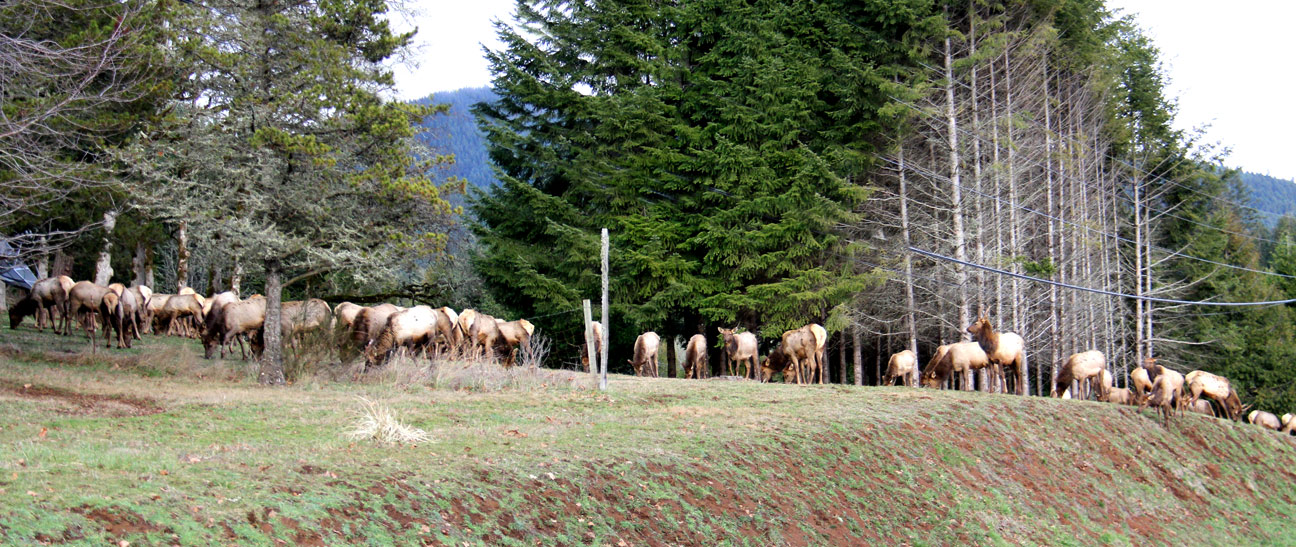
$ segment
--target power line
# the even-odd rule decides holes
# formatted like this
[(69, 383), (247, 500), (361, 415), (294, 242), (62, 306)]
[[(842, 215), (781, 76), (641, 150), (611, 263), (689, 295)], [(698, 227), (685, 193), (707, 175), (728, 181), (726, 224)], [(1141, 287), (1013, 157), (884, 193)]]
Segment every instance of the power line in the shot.
[(1189, 301), (1128, 294), (1064, 283), (1011, 272), (954, 258), (913, 247), (907, 247), (910, 251), (927, 257), (951, 262), (999, 274), (1070, 289), (1105, 295), (1153, 302), (1174, 304), (1231, 307), (1282, 305), (1283, 304), (1296, 303), (1296, 299), (1279, 300), (1275, 301), (1239, 302)]

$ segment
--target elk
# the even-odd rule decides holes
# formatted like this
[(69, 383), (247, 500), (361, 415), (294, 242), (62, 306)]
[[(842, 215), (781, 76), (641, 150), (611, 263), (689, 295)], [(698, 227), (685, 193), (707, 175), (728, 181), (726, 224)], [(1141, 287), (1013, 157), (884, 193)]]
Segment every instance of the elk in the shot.
[(824, 382), (821, 366), (818, 357), (820, 353), (815, 335), (807, 326), (784, 332), (781, 339), (781, 349), (788, 359), (796, 377), (798, 385), (812, 384), (817, 374), (820, 385)]
[[(86, 281), (82, 281), (75, 284), (69, 294), (69, 313), (77, 316), (87, 334), (88, 339), (93, 343), (95, 324), (104, 295), (110, 292), (108, 288)], [(108, 328), (105, 323), (104, 328)]]
[(196, 294), (179, 294), (168, 298), (163, 307), (163, 314), (171, 321), (166, 334), (171, 335), (178, 333), (185, 337), (197, 337), (197, 325), (201, 325), (205, 318), (203, 310), (205, 299)]
[(658, 356), (660, 341), (659, 336), (652, 330), (639, 335), (634, 343), (633, 358), (627, 361), (632, 366), (637, 376), (658, 377)]
[(434, 310), (438, 316), (437, 330), (439, 338), (446, 349), (457, 348), (463, 343), (463, 335), (458, 326), (458, 315), (451, 307), (441, 307)]
[(1277, 416), (1269, 412), (1260, 410), (1254, 410), (1248, 415), (1247, 419), (1251, 424), (1275, 431), (1279, 431), (1283, 429), (1284, 425)]
[(151, 330), (152, 315), (151, 311), (147, 304), (153, 294), (152, 290), (148, 286), (142, 285), (137, 285), (128, 289), (135, 294), (138, 304), (136, 316), (137, 325), (143, 333)]
[[(131, 343), (138, 332), (137, 316), (139, 305), (134, 292), (124, 289), (119, 293), (110, 289), (102, 298), (99, 311), (106, 320), (106, 325), (116, 332), (117, 344), (118, 349), (131, 347)], [(111, 339), (109, 335), (109, 329), (105, 328), (105, 346), (111, 348)]]
[(1184, 378), (1182, 374), (1157, 364), (1153, 358), (1148, 358), (1142, 366), (1148, 371), (1149, 376), (1152, 380), (1152, 387), (1150, 395), (1141, 402), (1141, 407), (1150, 404), (1157, 406), (1163, 418), (1163, 423), (1168, 424), (1169, 417), (1175, 413), (1181, 413), (1184, 401), (1183, 392)]
[(709, 367), (706, 337), (702, 334), (695, 334), (688, 340), (685, 350), (685, 362), (684, 366), (685, 370), (686, 378), (693, 379), (701, 379), (709, 375)]
[(368, 347), (381, 333), (390, 315), (404, 309), (406, 309), (392, 304), (386, 303), (364, 308), (357, 313), (352, 329), (352, 335), (357, 347), (362, 350)]
[(1290, 413), (1282, 415), (1281, 419), (1282, 427), (1280, 432), (1296, 434), (1296, 416)]
[(1096, 349), (1070, 355), (1067, 360), (1059, 371), (1051, 395), (1055, 397), (1060, 397), (1062, 393), (1071, 387), (1072, 381), (1081, 382), (1077, 399), (1088, 399), (1094, 381), (1101, 385), (1101, 373), (1106, 370), (1105, 356)]
[(997, 387), (1002, 383), (1005, 393), (1019, 393), (1018, 381), (1025, 361), (1024, 341), (1021, 336), (1011, 332), (996, 332), (986, 315), (982, 315), (966, 329), (981, 346), (992, 365), (990, 377), (991, 385)]
[(366, 363), (366, 370), (384, 364), (395, 350), (402, 348), (412, 350), (421, 348), (425, 350), (434, 343), (434, 338), (437, 332), (438, 314), (431, 307), (419, 305), (391, 314), (377, 339), (365, 349)]
[(1216, 417), (1215, 411), (1209, 401), (1204, 399), (1200, 399), (1192, 402), (1192, 404), (1188, 405), (1186, 409), (1187, 411), (1213, 417)]
[(738, 372), (740, 364), (746, 366), (746, 370), (743, 376), (755, 378), (758, 365), (758, 343), (754, 334), (750, 332), (735, 333), (733, 329), (717, 328), (724, 341), (724, 348), (729, 360), (729, 364), (726, 370), (726, 375), (730, 375)]
[(985, 352), (977, 342), (961, 342), (940, 346), (922, 372), (921, 379), (923, 387), (941, 388), (952, 373), (958, 373), (963, 383), (962, 388), (966, 390), (970, 389), (970, 372), (989, 366), (989, 359)]
[(32, 287), (29, 296), (36, 308), (36, 321), (38, 330), (43, 331), (46, 318), (55, 332), (60, 332), (54, 317), (54, 311), (58, 311), (63, 324), (63, 331), (68, 331), (68, 314), (66, 310), (68, 306), (68, 293), (60, 279), (70, 279), (63, 276), (55, 278), (47, 278), (36, 282)]
[[(246, 300), (229, 303), (221, 308), (219, 321), (209, 322), (208, 327), (203, 333), (204, 357), (210, 360), (215, 349), (219, 348), (221, 359), (225, 357), (226, 347), (241, 336), (253, 336), (263, 328), (266, 314), (266, 300), (262, 298), (253, 298)], [(242, 358), (246, 361), (247, 355), (240, 338), (240, 347)]]
[(508, 322), (483, 314), (477, 313), (474, 317), (470, 334), (475, 348), (480, 346), (482, 354), (493, 360), (498, 350), (505, 350), (506, 354), (504, 365), (511, 366), (514, 362), (514, 349), (528, 343), (535, 327), (528, 321), (524, 319)]
[(768, 382), (772, 380), (774, 374), (781, 372), (784, 374), (784, 382), (789, 383), (796, 382), (795, 370), (790, 365), (790, 361), (786, 353), (782, 352), (781, 344), (774, 348), (768, 356), (762, 359), (760, 364), (761, 378), (761, 382)]
[(1152, 382), (1148, 375), (1148, 371), (1141, 367), (1138, 367), (1129, 373), (1130, 380), (1137, 394), (1141, 397), (1145, 397), (1150, 391), (1152, 386)]
[(473, 309), (465, 309), (459, 315), (457, 323), (461, 336), (464, 341), (465, 345), (471, 348), (475, 345), (475, 341), (471, 338), (472, 327), (479, 313)]
[(897, 378), (901, 381), (902, 385), (909, 387), (912, 382), (911, 380), (912, 374), (917, 365), (917, 357), (913, 351), (907, 349), (893, 354), (888, 358), (887, 370), (882, 382), (883, 385), (894, 385)]
[(1194, 405), (1203, 394), (1218, 403), (1225, 417), (1231, 420), (1240, 420), (1248, 409), (1242, 405), (1236, 392), (1231, 386), (1229, 381), (1225, 378), (1205, 371), (1197, 370), (1189, 373), (1185, 376), (1186, 388), (1189, 406)]
[(165, 306), (169, 299), (175, 295), (155, 293), (145, 302), (144, 306), (152, 321), (149, 327), (150, 333), (159, 334), (164, 328), (169, 330), (170, 326), (170, 319), (165, 310)]

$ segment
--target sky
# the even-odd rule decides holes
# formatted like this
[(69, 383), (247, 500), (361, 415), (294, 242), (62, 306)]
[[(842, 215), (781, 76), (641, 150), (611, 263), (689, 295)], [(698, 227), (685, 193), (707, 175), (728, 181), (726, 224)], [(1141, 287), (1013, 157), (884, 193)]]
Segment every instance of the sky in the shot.
[[(1169, 80), (1168, 96), (1178, 98), (1177, 127), (1187, 131), (1205, 129), (1201, 141), (1230, 149), (1227, 165), (1286, 179), (1296, 179), (1296, 149), (1286, 138), (1286, 129), (1296, 127), (1296, 108), (1290, 107), (1296, 76), (1288, 61), (1292, 33), (1290, 22), (1296, 19), (1296, 2), (1280, 0), (1107, 0), (1108, 8), (1132, 15), (1160, 49)], [(418, 13), (407, 22), (419, 27), (414, 55), (418, 67), (396, 67), (398, 98), (407, 100), (425, 97), (433, 92), (490, 85), (490, 75), (481, 47), (500, 48), (491, 23), (494, 19), (510, 20), (515, 0), (408, 0)]]

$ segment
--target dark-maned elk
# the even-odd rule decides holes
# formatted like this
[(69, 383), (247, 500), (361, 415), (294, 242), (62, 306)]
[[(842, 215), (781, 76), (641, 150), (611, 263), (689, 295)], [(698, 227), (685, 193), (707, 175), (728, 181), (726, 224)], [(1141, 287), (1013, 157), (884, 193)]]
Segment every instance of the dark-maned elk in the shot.
[(377, 339), (365, 349), (366, 363), (366, 370), (385, 364), (392, 354), (399, 349), (405, 349), (411, 351), (422, 350), (426, 352), (434, 343), (437, 332), (438, 314), (431, 307), (419, 305), (391, 314), (386, 324)]
[(799, 329), (790, 330), (783, 333), (780, 348), (790, 362), (789, 366), (794, 369), (798, 385), (812, 384), (817, 376), (820, 384), (824, 383), (821, 366), (818, 359), (819, 353), (816, 337), (812, 331), (804, 327)]
[(1021, 336), (1011, 332), (996, 332), (986, 316), (982, 315), (966, 329), (981, 346), (992, 365), (990, 377), (991, 384), (997, 391), (1001, 380), (1005, 393), (1024, 394), (1017, 384), (1025, 361), (1024, 341)]
[(1245, 416), (1247, 408), (1242, 405), (1236, 391), (1232, 388), (1228, 379), (1205, 371), (1198, 370), (1188, 373), (1185, 377), (1185, 390), (1188, 396), (1187, 404), (1192, 405), (1203, 395), (1219, 404), (1224, 416), (1231, 420), (1239, 421)]
[(209, 328), (203, 333), (204, 357), (210, 359), (218, 347), (221, 359), (225, 358), (226, 348), (237, 339), (239, 341), (242, 359), (247, 360), (247, 354), (242, 345), (241, 336), (252, 337), (263, 328), (266, 314), (266, 298), (253, 298), (227, 304), (222, 307), (219, 322), (208, 322)]

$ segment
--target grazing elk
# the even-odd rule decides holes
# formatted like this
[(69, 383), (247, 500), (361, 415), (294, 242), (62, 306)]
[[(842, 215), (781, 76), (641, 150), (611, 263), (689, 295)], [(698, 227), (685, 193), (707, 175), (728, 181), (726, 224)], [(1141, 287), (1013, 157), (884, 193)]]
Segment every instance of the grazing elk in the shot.
[(940, 346), (922, 372), (921, 379), (923, 387), (941, 388), (954, 372), (962, 381), (962, 389), (967, 390), (971, 389), (970, 372), (989, 366), (989, 358), (978, 342), (960, 342)]
[(222, 307), (218, 321), (208, 321), (208, 328), (203, 332), (204, 358), (211, 359), (215, 350), (219, 348), (220, 358), (225, 359), (226, 347), (238, 339), (242, 359), (247, 360), (247, 353), (242, 344), (241, 337), (253, 337), (263, 328), (266, 314), (266, 298), (252, 298), (247, 300), (229, 303)]
[(1203, 394), (1218, 404), (1227, 419), (1238, 421), (1245, 415), (1247, 408), (1242, 405), (1236, 392), (1231, 386), (1229, 381), (1225, 378), (1205, 371), (1198, 370), (1188, 373), (1185, 377), (1185, 390), (1188, 396), (1187, 405), (1194, 405)]
[(1148, 371), (1148, 375), (1152, 380), (1152, 388), (1148, 397), (1141, 402), (1141, 407), (1150, 404), (1157, 407), (1163, 418), (1163, 423), (1168, 424), (1169, 417), (1173, 414), (1182, 414), (1185, 399), (1183, 394), (1184, 378), (1182, 374), (1157, 364), (1155, 358), (1148, 358), (1142, 366)]
[(1079, 392), (1075, 395), (1080, 399), (1088, 399), (1094, 389), (1094, 384), (1102, 385), (1102, 374), (1106, 369), (1106, 363), (1104, 355), (1095, 349), (1070, 355), (1059, 371), (1050, 396), (1057, 397), (1071, 387), (1073, 381), (1079, 382)]
[[(106, 287), (100, 286), (88, 281), (84, 281), (75, 283), (69, 294), (69, 313), (75, 315), (79, 320), (88, 337), (92, 344), (95, 330), (95, 323), (99, 316), (99, 311), (104, 295), (112, 292)], [(105, 322), (104, 328), (108, 328)]]
[(1283, 415), (1280, 420), (1282, 424), (1281, 432), (1292, 434), (1296, 434), (1296, 415), (1289, 413)]
[(895, 384), (896, 379), (899, 379), (902, 384), (907, 387), (912, 384), (912, 376), (917, 364), (917, 357), (913, 351), (906, 349), (891, 355), (888, 360), (887, 369), (881, 384), (890, 386)]
[(434, 342), (437, 332), (438, 314), (431, 307), (420, 305), (396, 312), (389, 316), (386, 324), (375, 341), (365, 349), (366, 363), (366, 370), (374, 368), (386, 363), (392, 353), (399, 349), (414, 350), (422, 349), (426, 351)]
[(658, 356), (660, 341), (659, 335), (652, 331), (641, 333), (636, 339), (633, 350), (633, 359), (629, 359), (628, 363), (632, 366), (637, 376), (657, 377), (659, 366)]
[(437, 314), (438, 318), (437, 329), (441, 346), (448, 350), (460, 347), (464, 337), (458, 325), (458, 313), (450, 307), (441, 307), (434, 310)]
[(165, 308), (166, 304), (173, 295), (169, 294), (154, 293), (147, 300), (144, 305), (151, 320), (148, 330), (154, 334), (160, 334), (170, 329), (170, 318), (167, 314)]
[(55, 332), (60, 332), (59, 326), (55, 323), (54, 311), (58, 311), (60, 317), (63, 324), (62, 332), (66, 334), (69, 328), (69, 323), (67, 310), (68, 304), (68, 295), (62, 280), (71, 280), (65, 276), (48, 278), (37, 281), (32, 287), (29, 297), (37, 308), (36, 315), (37, 329), (43, 331), (46, 319)]
[(1018, 386), (1021, 372), (1025, 361), (1024, 341), (1021, 336), (1011, 332), (996, 332), (986, 316), (982, 315), (966, 329), (980, 345), (985, 352), (991, 364), (990, 382), (995, 389), (999, 388), (1001, 381), (1005, 393), (1024, 394), (1024, 390)]
[[(135, 294), (138, 305), (136, 316), (136, 321), (139, 328), (140, 332), (149, 332), (151, 327), (152, 318), (152, 314), (147, 304), (153, 294), (152, 290), (148, 286), (142, 285), (137, 285), (128, 289)], [(136, 339), (140, 339), (137, 335)]]
[(1259, 410), (1254, 410), (1248, 415), (1247, 419), (1251, 424), (1275, 431), (1281, 431), (1284, 425), (1279, 418), (1270, 412)]
[(782, 353), (786, 355), (794, 372), (798, 385), (812, 384), (817, 376), (820, 384), (824, 383), (821, 365), (819, 361), (819, 351), (817, 338), (809, 326), (787, 331), (782, 334), (780, 346)]
[(755, 335), (750, 332), (735, 333), (733, 329), (717, 328), (724, 341), (724, 349), (728, 357), (729, 362), (725, 375), (732, 375), (738, 372), (740, 364), (747, 367), (742, 377), (756, 378), (758, 363), (758, 343)]
[(205, 316), (203, 311), (205, 300), (200, 294), (178, 294), (167, 299), (163, 307), (162, 314), (168, 318), (169, 324), (167, 335), (179, 334), (181, 336), (193, 338), (198, 336), (199, 325), (204, 322)]
[(1129, 373), (1130, 382), (1136, 392), (1141, 397), (1145, 397), (1151, 391), (1152, 383), (1147, 370), (1141, 367), (1138, 367)]
[(1186, 411), (1214, 417), (1216, 417), (1215, 410), (1209, 401), (1205, 399), (1199, 399), (1194, 401), (1186, 407)]
[(684, 365), (686, 378), (691, 379), (701, 379), (709, 376), (710, 369), (708, 359), (707, 343), (706, 338), (703, 334), (695, 334), (688, 340), (685, 350), (685, 361)]
[[(123, 290), (119, 293), (110, 289), (101, 299), (100, 312), (106, 320), (105, 322), (116, 334), (118, 348), (130, 348), (132, 341), (138, 333), (139, 328), (137, 323), (139, 303), (134, 292), (127, 290)], [(111, 347), (111, 341), (108, 328), (105, 328), (105, 337), (106, 347)]]
[(381, 333), (390, 315), (405, 309), (389, 303), (384, 303), (374, 306), (366, 307), (358, 312), (353, 323), (352, 333), (357, 348), (363, 352)]

